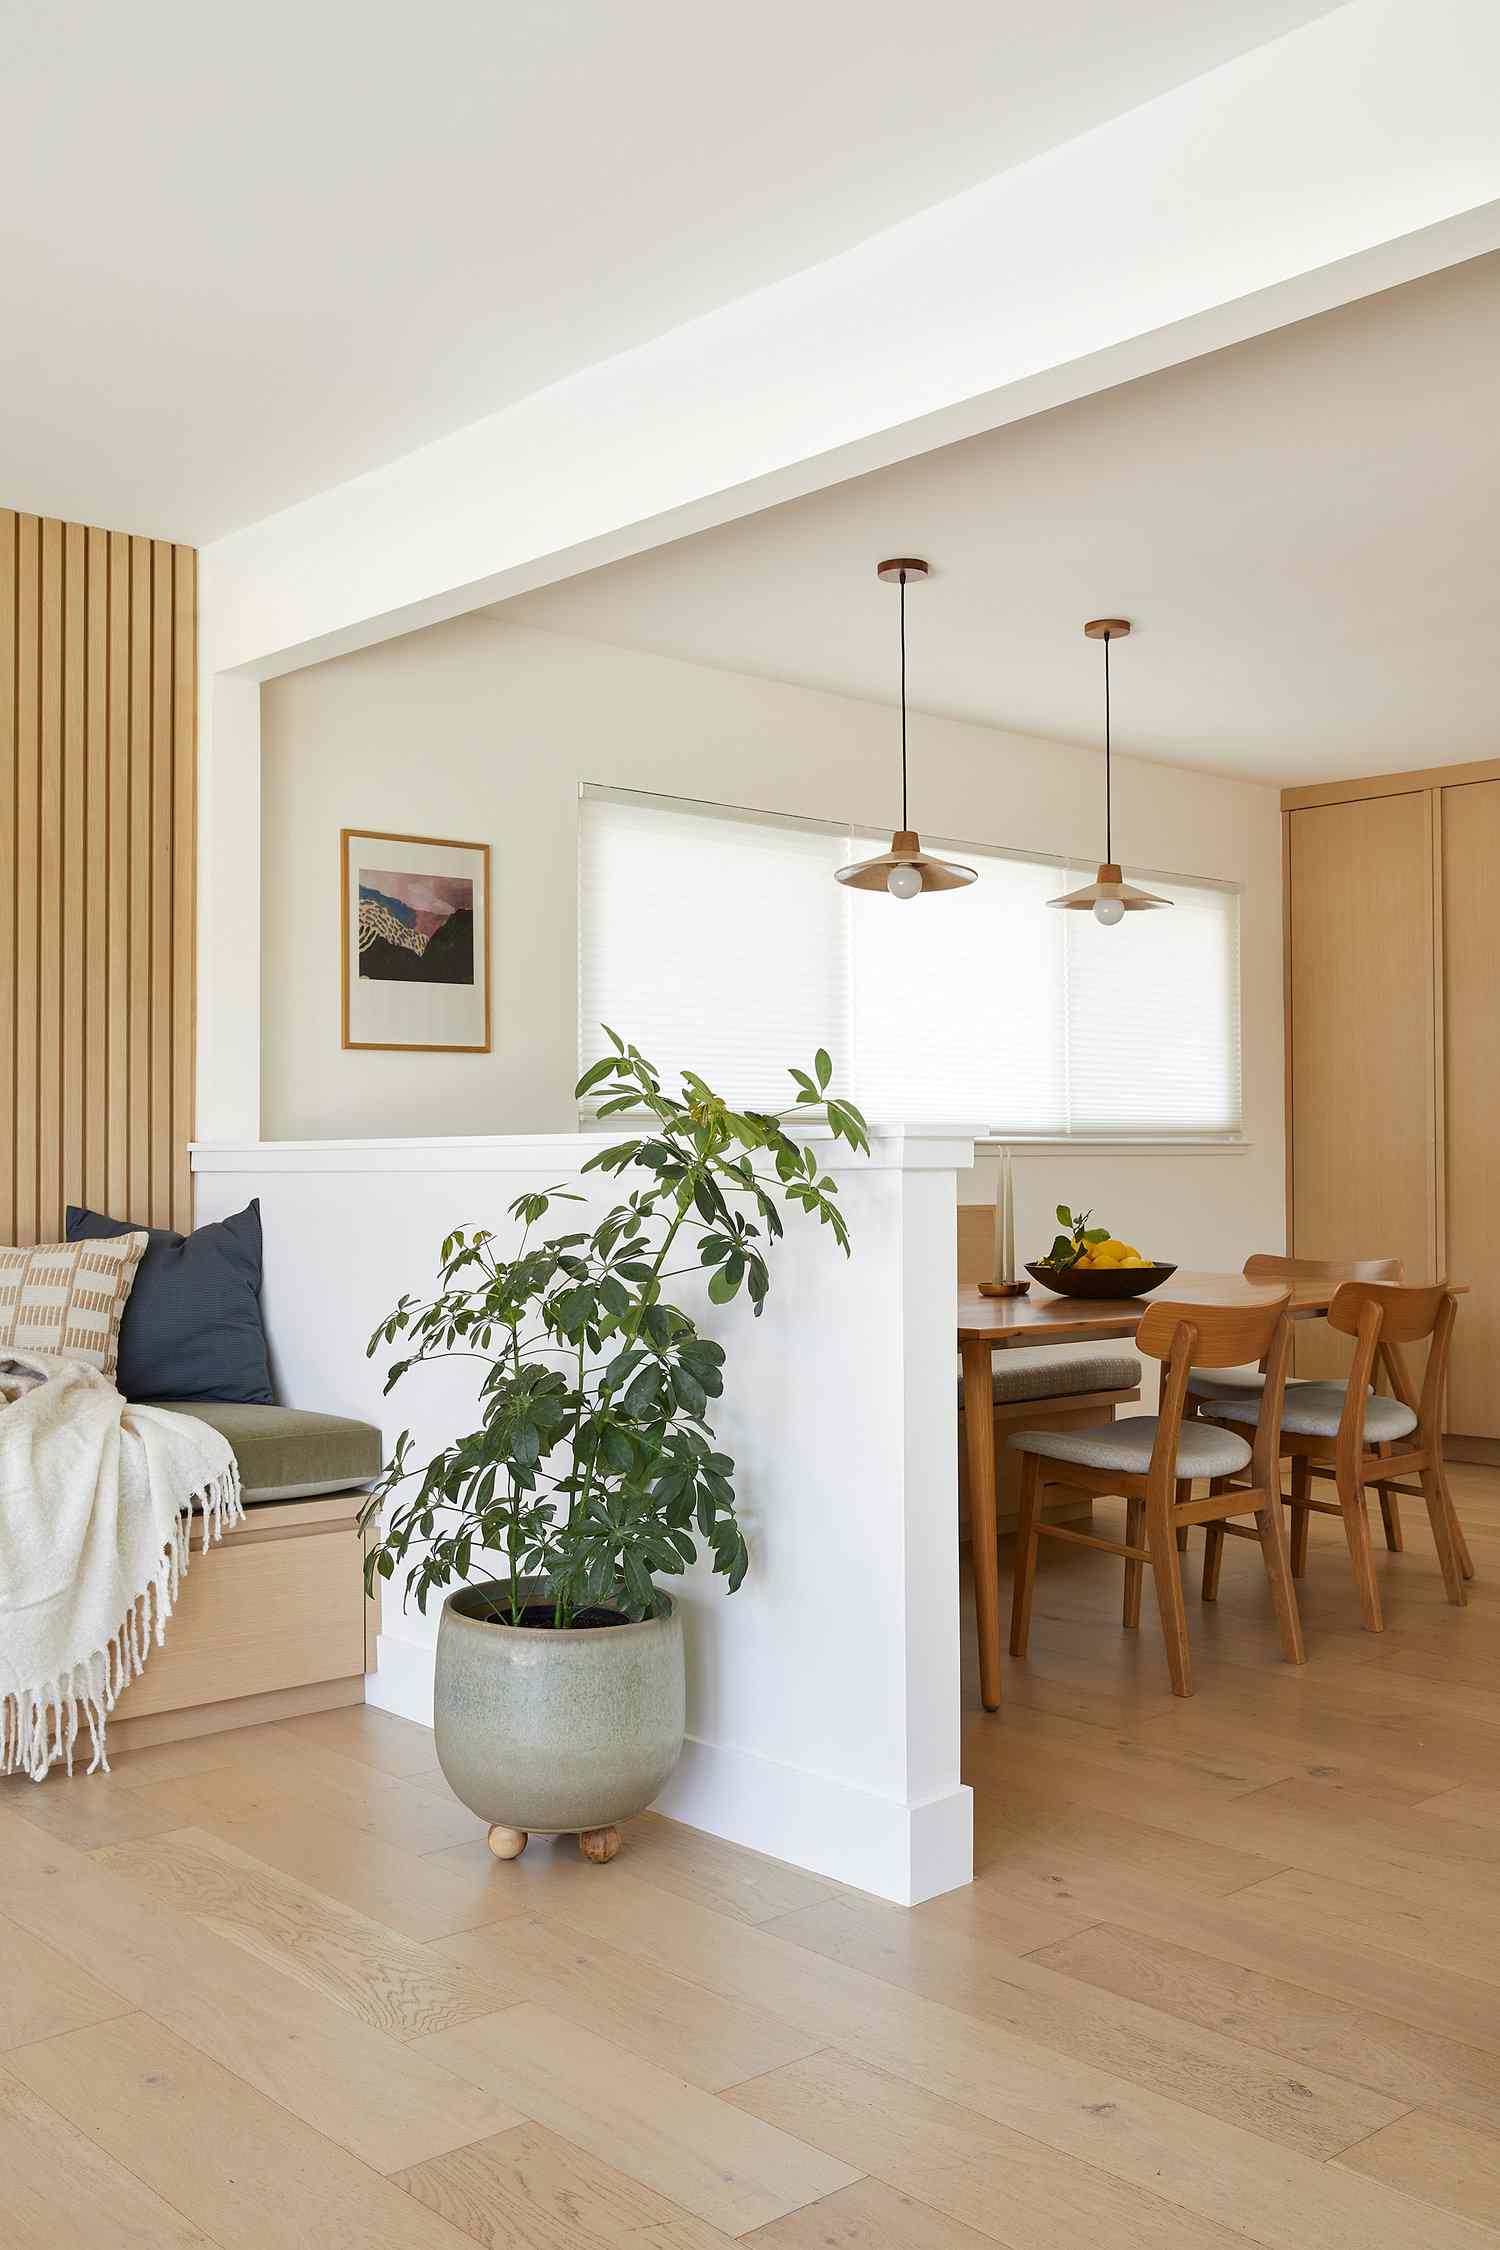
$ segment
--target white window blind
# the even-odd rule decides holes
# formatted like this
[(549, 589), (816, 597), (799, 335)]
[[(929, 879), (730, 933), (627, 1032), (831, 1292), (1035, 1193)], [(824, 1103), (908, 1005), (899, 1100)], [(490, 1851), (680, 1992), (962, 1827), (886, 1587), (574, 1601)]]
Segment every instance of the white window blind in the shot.
[(937, 845), (979, 867), (977, 884), (910, 904), (836, 885), (835, 867), (885, 850), (888, 840), (825, 824), (592, 787), (584, 792), (580, 818), (579, 1064), (601, 1052), (600, 1023), (610, 1023), (671, 1074), (685, 1063), (744, 1106), (781, 1106), (788, 1098), (786, 1067), (827, 1046), (841, 1084), (873, 1120), (984, 1124), (995, 1136), (1236, 1137), (1241, 1130), (1238, 893), (1228, 886), (1146, 874), (1142, 879), (1173, 906), (1103, 929), (1089, 916), (1048, 911), (1045, 900), (1087, 879), (1092, 869), (959, 843)]

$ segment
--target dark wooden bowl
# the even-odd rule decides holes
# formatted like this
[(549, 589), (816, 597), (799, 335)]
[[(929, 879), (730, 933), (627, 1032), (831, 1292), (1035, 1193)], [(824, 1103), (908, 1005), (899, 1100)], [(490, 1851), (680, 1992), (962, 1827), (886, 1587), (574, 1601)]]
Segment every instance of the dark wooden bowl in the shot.
[(1139, 1268), (1060, 1268), (1038, 1263), (1028, 1263), (1025, 1270), (1045, 1287), (1058, 1294), (1087, 1299), (1124, 1299), (1144, 1296), (1157, 1288), (1177, 1270), (1176, 1265), (1155, 1263)]

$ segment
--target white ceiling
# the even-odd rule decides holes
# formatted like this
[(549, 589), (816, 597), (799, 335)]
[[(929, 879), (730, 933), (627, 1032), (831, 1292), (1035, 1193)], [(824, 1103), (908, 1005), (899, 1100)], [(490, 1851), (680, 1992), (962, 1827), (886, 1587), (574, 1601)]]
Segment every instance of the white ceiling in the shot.
[(918, 554), (934, 564), (933, 581), (908, 595), (911, 699), (919, 708), (1037, 734), (1095, 743), (1102, 735), (1101, 655), (1079, 628), (1100, 613), (1130, 617), (1134, 635), (1113, 654), (1115, 745), (1140, 755), (1284, 784), (1500, 755), (1500, 675), (1494, 657), (1500, 602), (1500, 255), (1489, 257), (508, 603), (490, 615), (882, 701), (896, 692), (896, 596), (873, 577), (880, 556)]
[(672, 0), (625, 8), (615, 0), (422, 0), (265, 0), (249, 11), (180, 0), (78, 0), (63, 8), (0, 0), (0, 502), (204, 542), (421, 445), (546, 384), (838, 251), (1330, 10), (1298, 0), (1053, 0), (928, 0), (763, 0), (749, 13)]

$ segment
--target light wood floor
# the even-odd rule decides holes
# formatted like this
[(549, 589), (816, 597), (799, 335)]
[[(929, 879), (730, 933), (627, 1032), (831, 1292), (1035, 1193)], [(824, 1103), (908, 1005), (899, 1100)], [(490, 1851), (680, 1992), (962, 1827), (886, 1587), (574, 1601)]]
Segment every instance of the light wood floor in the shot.
[(984, 1718), (967, 1683), (980, 1867), (974, 1887), (909, 1914), (654, 1818), (635, 1823), (608, 1869), (544, 1842), (503, 1868), (440, 1781), (425, 1732), (359, 1708), (122, 1756), (112, 1777), (0, 1785), (0, 2241), (7, 2250), (463, 2250), (711, 2250), (732, 2237), (771, 2250), (1079, 2250), (1453, 2250), (1500, 2243), (1500, 1475), (1461, 1471), (1454, 1480), (1480, 1574), (1467, 1612), (1446, 1609), (1424, 1521), (1382, 1569), (1388, 1633), (1363, 1635), (1336, 1527), (1317, 1519), (1303, 1603), (1313, 1661), (1299, 1674), (1279, 1663), (1255, 1551), (1231, 1542), (1216, 1612), (1191, 1605), (1200, 1694), (1172, 1702), (1150, 1604), (1138, 1637), (1118, 1628), (1119, 1566), (1079, 1548), (1046, 1550), (1029, 1663), (1007, 1667), (1005, 1716)]

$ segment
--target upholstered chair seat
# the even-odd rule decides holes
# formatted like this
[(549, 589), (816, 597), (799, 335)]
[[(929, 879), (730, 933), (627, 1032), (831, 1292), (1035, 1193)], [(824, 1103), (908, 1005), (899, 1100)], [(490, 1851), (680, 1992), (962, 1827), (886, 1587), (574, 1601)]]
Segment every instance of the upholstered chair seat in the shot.
[[(1336, 1438), (1346, 1406), (1345, 1384), (1308, 1382), (1287, 1386), (1281, 1416), (1281, 1429), (1286, 1433)], [(1364, 1436), (1366, 1444), (1386, 1443), (1405, 1437), (1417, 1427), (1418, 1413), (1398, 1399), (1374, 1394), (1365, 1399)], [(1259, 1413), (1259, 1400), (1245, 1398), (1213, 1400), (1211, 1409), (1216, 1417), (1254, 1425)]]
[[(1150, 1468), (1159, 1417), (1142, 1414), (1096, 1428), (1074, 1431), (1019, 1431), (1009, 1438), (1010, 1449), (1085, 1468), (1144, 1476)], [(1251, 1445), (1236, 1434), (1204, 1423), (1185, 1421), (1179, 1430), (1175, 1450), (1173, 1475), (1180, 1480), (1234, 1475), (1248, 1466), (1252, 1457)]]

